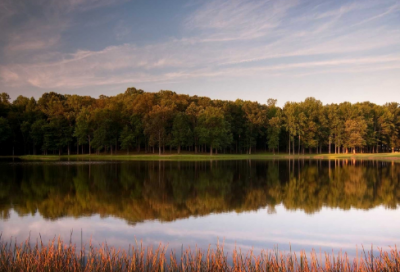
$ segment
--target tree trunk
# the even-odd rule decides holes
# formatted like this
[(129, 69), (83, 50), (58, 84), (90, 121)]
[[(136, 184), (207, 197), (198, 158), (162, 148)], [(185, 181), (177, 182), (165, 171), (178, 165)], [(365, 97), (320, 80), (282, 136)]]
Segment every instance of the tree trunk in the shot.
[(213, 155), (213, 149), (210, 145), (210, 155)]
[(180, 153), (181, 148), (179, 144), (178, 146), (178, 154), (180, 154)]
[(288, 152), (290, 156), (291, 150), (291, 145), (290, 136), (290, 132), (289, 135), (289, 149), (288, 147), (289, 152)]
[(88, 138), (89, 142), (89, 147), (88, 145), (89, 151), (89, 155), (91, 155), (91, 139), (90, 134)]
[(77, 155), (79, 155), (79, 144), (77, 144)]
[(329, 149), (328, 153), (331, 154), (331, 137), (329, 137)]
[(248, 154), (251, 154), (251, 145), (249, 148)]
[(294, 136), (293, 143), (293, 152), (292, 152), (294, 156), (295, 154), (295, 138)]
[(301, 137), (300, 134), (298, 139), (299, 141), (298, 151), (298, 155), (300, 155), (300, 147), (301, 141)]
[(68, 156), (70, 156), (70, 144), (68, 144)]
[(159, 144), (158, 142), (159, 150), (159, 155), (161, 155), (161, 132), (159, 132)]

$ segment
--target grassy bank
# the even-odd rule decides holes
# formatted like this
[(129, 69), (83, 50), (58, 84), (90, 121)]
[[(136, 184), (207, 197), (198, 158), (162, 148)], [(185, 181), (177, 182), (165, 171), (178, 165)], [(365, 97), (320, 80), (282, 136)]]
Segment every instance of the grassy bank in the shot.
[(138, 244), (130, 248), (128, 252), (103, 245), (94, 248), (91, 244), (78, 248), (70, 243), (65, 245), (60, 239), (44, 244), (40, 242), (33, 245), (27, 241), (21, 244), (0, 243), (0, 271), (235, 271), (290, 271), (294, 272), (301, 271), (356, 271), (360, 272), (367, 271), (400, 271), (400, 252), (395, 248), (387, 252), (377, 250), (376, 255), (371, 252), (361, 251), (357, 258), (352, 259), (348, 257), (346, 253), (337, 255), (321, 254), (314, 251), (308, 254), (303, 251), (299, 253), (291, 252), (287, 253), (269, 250), (263, 251), (259, 254), (255, 254), (251, 251), (244, 253), (236, 249), (231, 253), (225, 252), (223, 246), (212, 247), (205, 251), (200, 249), (193, 250), (189, 248), (182, 249), (182, 253), (176, 254), (165, 246), (161, 245), (157, 248), (146, 248)]
[(73, 155), (69, 156), (63, 155), (64, 156), (52, 155), (33, 155), (19, 156), (18, 158), (25, 160), (42, 160), (46, 161), (50, 160), (66, 160), (70, 159), (75, 160), (154, 160), (185, 161), (223, 160), (246, 160), (250, 159), (259, 160), (286, 159), (350, 159), (373, 160), (400, 160), (400, 153), (374, 153), (352, 154), (310, 154), (298, 155), (278, 154), (264, 153), (248, 155), (249, 154), (221, 154), (211, 155), (203, 153), (205, 154), (165, 154), (161, 155), (149, 154), (136, 154), (128, 155), (120, 154), (112, 155), (108, 154), (94, 155)]

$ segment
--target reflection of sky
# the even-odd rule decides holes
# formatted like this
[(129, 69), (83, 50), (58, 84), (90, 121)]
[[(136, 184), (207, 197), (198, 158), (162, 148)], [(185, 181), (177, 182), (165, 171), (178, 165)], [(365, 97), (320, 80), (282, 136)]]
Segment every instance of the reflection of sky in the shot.
[(44, 220), (39, 214), (20, 217), (12, 210), (9, 219), (0, 221), (0, 231), (4, 239), (15, 237), (21, 242), (30, 236), (34, 241), (40, 232), (44, 242), (60, 235), (64, 241), (68, 242), (70, 238), (70, 233), (73, 229), (73, 242), (80, 245), (80, 230), (83, 229), (83, 239), (86, 244), (92, 239), (92, 244), (96, 245), (106, 242), (110, 246), (127, 249), (129, 245), (135, 244), (135, 239), (142, 240), (144, 245), (151, 245), (156, 246), (160, 243), (167, 244), (169, 249), (180, 250), (182, 244), (193, 249), (196, 245), (205, 250), (209, 245), (213, 246), (219, 241), (224, 243), (226, 252), (231, 252), (235, 245), (245, 251), (253, 247), (256, 252), (262, 249), (274, 249), (277, 245), (280, 250), (289, 251), (290, 244), (293, 251), (299, 251), (303, 249), (309, 252), (313, 249), (327, 253), (342, 251), (354, 255), (357, 246), (360, 250), (363, 244), (367, 251), (373, 243), (374, 248), (379, 247), (386, 249), (399, 243), (400, 239), (400, 210), (388, 210), (382, 207), (375, 208), (368, 211), (352, 209), (348, 211), (337, 209), (323, 208), (319, 213), (308, 215), (301, 211), (287, 211), (283, 206), (278, 205), (275, 214), (269, 214), (266, 209), (238, 214), (234, 212), (222, 214), (212, 214), (207, 216), (177, 220), (173, 222), (163, 223), (156, 221), (147, 221), (133, 226), (120, 219), (110, 217), (102, 218), (96, 216), (77, 218), (64, 218), (54, 221)]

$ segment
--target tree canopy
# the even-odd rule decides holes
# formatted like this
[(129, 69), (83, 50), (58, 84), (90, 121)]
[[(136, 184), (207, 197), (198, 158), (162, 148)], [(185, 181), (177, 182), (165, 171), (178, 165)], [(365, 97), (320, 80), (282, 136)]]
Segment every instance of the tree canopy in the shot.
[(325, 105), (317, 99), (310, 97), (301, 102), (286, 102), (283, 108), (278, 107), (275, 99), (270, 99), (264, 104), (258, 102), (238, 100), (234, 101), (213, 100), (207, 97), (185, 95), (166, 90), (153, 93), (134, 88), (129, 88), (123, 93), (110, 97), (102, 95), (98, 98), (75, 95), (65, 95), (52, 92), (43, 94), (38, 100), (21, 96), (11, 102), (8, 93), (0, 94), (0, 155), (23, 154), (64, 154), (102, 152), (113, 154), (117, 152), (154, 152), (158, 149), (159, 155), (168, 152), (221, 153), (286, 152), (293, 154), (309, 152), (317, 153), (376, 152), (394, 152), (400, 148), (400, 104), (396, 102), (379, 105), (370, 102), (330, 104)]

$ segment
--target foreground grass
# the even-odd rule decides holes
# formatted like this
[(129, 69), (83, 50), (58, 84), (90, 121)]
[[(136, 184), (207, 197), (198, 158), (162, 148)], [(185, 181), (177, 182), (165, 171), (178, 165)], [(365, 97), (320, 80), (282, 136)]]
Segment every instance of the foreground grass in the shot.
[(66, 244), (59, 239), (51, 241), (46, 245), (41, 242), (31, 246), (28, 240), (21, 244), (2, 243), (0, 239), (0, 271), (150, 271), (235, 271), (290, 271), (294, 272), (307, 271), (334, 271), (353, 272), (376, 271), (400, 271), (400, 252), (395, 248), (387, 252), (380, 250), (375, 257), (372, 252), (361, 251), (361, 257), (350, 259), (346, 253), (336, 255), (318, 254), (314, 251), (307, 255), (304, 251), (300, 253), (284, 253), (270, 250), (264, 251), (257, 255), (250, 251), (244, 254), (238, 249), (229, 254), (225, 252), (223, 246), (218, 246), (205, 251), (198, 249), (192, 250), (188, 248), (177, 255), (173, 251), (169, 251), (166, 246), (161, 245), (157, 248), (145, 248), (140, 244), (130, 248), (128, 252), (115, 249), (104, 244), (98, 247), (94, 247), (90, 244), (79, 249), (70, 243)]
[(108, 154), (94, 155), (72, 155), (68, 156), (64, 155), (63, 156), (53, 155), (33, 155), (19, 156), (18, 158), (25, 160), (44, 160), (42, 161), (50, 160), (66, 160), (70, 159), (77, 160), (148, 160), (152, 161), (157, 160), (182, 161), (193, 161), (216, 160), (246, 160), (250, 159), (259, 160), (286, 159), (349, 159), (372, 160), (400, 160), (400, 153), (377, 153), (343, 154), (314, 154), (294, 155), (282, 154), (261, 153), (249, 155), (247, 154), (220, 154), (210, 155), (205, 153), (201, 154), (188, 153), (186, 154), (165, 154), (161, 155), (149, 154), (136, 154), (128, 155), (120, 154), (112, 155)]

